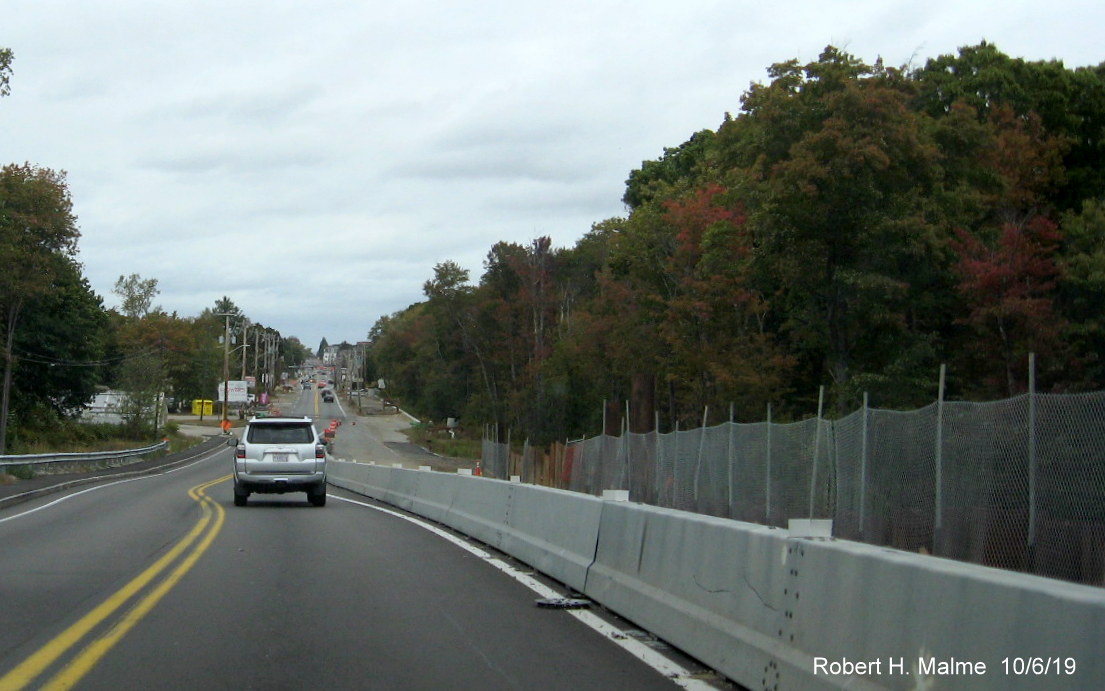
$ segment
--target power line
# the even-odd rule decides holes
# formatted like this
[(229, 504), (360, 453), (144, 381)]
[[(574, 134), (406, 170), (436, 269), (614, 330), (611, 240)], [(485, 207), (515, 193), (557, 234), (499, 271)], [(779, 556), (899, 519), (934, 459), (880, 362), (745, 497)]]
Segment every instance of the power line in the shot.
[(15, 353), (20, 360), (37, 364), (65, 367), (96, 367), (115, 364), (144, 357), (161, 351), (164, 349), (159, 347), (136, 353), (98, 360), (70, 360), (53, 358), (49, 356), (20, 350)]

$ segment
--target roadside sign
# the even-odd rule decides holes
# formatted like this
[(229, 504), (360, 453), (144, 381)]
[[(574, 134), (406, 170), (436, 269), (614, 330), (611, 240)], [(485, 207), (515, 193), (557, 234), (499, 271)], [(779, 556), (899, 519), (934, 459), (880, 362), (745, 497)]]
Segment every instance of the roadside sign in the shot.
[(217, 393), (215, 400), (222, 403), (224, 399), (224, 386), (226, 386), (228, 394), (228, 401), (231, 403), (248, 403), (248, 389), (246, 381), (230, 381), (218, 386)]

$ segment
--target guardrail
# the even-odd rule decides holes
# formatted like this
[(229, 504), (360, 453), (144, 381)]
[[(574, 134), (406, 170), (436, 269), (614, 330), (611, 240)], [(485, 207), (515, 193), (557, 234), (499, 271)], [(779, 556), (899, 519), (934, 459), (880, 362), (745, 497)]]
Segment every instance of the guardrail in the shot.
[(81, 452), (17, 455), (0, 455), (0, 468), (13, 466), (42, 465), (61, 463), (77, 463), (120, 460), (146, 454), (167, 448), (169, 442), (163, 441), (150, 446), (128, 450), (79, 453)]

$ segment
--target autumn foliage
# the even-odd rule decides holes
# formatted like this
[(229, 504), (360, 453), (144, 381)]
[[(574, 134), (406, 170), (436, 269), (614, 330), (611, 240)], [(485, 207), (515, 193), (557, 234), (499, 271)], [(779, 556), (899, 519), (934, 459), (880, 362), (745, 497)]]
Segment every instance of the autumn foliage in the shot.
[(812, 413), (820, 385), (828, 387), (830, 412), (850, 410), (867, 393), (873, 406), (912, 407), (932, 402), (940, 364), (949, 366), (949, 396), (981, 399), (1003, 397), (1026, 390), (1028, 354), (1038, 357), (1040, 391), (1078, 391), (1105, 387), (1105, 327), (1098, 306), (1105, 295), (1105, 66), (1069, 69), (1058, 62), (1025, 62), (984, 43), (910, 69), (871, 65), (831, 46), (813, 63), (784, 62), (769, 67), (770, 82), (750, 87), (736, 116), (727, 114), (716, 131), (703, 130), (628, 174), (625, 217), (600, 220), (573, 247), (557, 248), (544, 236), (527, 245), (499, 243), (492, 248), (477, 283), (452, 262), (437, 266), (423, 302), (381, 320), (372, 331), (374, 366), (408, 401), (432, 417), (461, 416), (471, 425), (492, 424), (540, 442), (598, 432), (604, 403), (627, 401), (633, 382), (647, 381), (660, 427), (698, 425), (706, 408), (711, 419), (761, 420), (770, 403), (778, 420)]

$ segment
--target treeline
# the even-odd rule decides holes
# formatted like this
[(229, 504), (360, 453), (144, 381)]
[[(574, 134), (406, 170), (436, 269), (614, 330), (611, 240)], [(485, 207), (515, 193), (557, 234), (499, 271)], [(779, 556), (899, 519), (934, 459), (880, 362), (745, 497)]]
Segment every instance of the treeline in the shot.
[(873, 406), (909, 409), (935, 400), (939, 365), (948, 364), (948, 396), (978, 400), (1006, 397), (1026, 390), (1028, 353), (1036, 353), (1039, 391), (1083, 391), (1105, 387), (1105, 146), (1105, 65), (1070, 70), (1058, 61), (1031, 62), (1007, 56), (984, 42), (911, 69), (871, 65), (829, 46), (815, 63), (784, 62), (769, 67), (769, 83), (752, 85), (742, 98), (740, 112), (631, 172), (623, 199), (629, 214), (599, 222), (571, 248), (554, 248), (547, 237), (523, 245), (502, 242), (491, 248), (477, 283), (455, 262), (440, 263), (424, 286), (425, 300), (377, 322), (370, 334), (372, 362), (395, 396), (431, 417), (459, 416), (471, 427), (494, 423), (538, 443), (599, 432), (603, 401), (653, 400), (662, 428), (698, 426), (707, 405), (718, 419), (762, 420), (770, 402), (777, 420), (813, 414), (820, 385), (827, 386), (830, 414), (856, 408), (866, 391)]
[[(279, 372), (303, 362), (311, 354), (299, 341), (259, 324), (252, 324), (244, 312), (225, 296), (193, 318), (167, 313), (152, 303), (158, 294), (157, 279), (143, 279), (137, 274), (119, 277), (113, 291), (122, 299), (120, 309), (106, 309), (84, 276), (77, 255), (80, 234), (64, 172), (25, 163), (0, 167), (0, 312), (3, 328), (0, 344), (0, 454), (20, 452), (35, 441), (81, 436), (82, 428), (69, 424), (98, 391), (112, 389), (128, 392), (124, 412), (126, 433), (138, 439), (153, 434), (153, 409), (162, 396), (179, 401), (213, 398), (224, 375), (224, 332), (229, 328), (235, 351), (231, 375), (257, 375), (271, 391), (272, 377), (263, 378), (261, 372)], [(9, 95), (13, 56), (11, 49), (0, 48), (0, 97)]]
[(261, 390), (271, 390), (277, 374), (304, 361), (311, 354), (296, 338), (283, 338), (277, 330), (254, 323), (226, 296), (194, 317), (183, 317), (152, 304), (158, 294), (157, 279), (143, 279), (137, 274), (119, 278), (113, 289), (122, 302), (119, 308), (105, 309), (102, 298), (93, 291), (75, 257), (79, 235), (63, 173), (30, 165), (9, 165), (0, 170), (0, 254), (5, 268), (0, 274), (0, 308), (5, 319), (0, 453), (20, 453), (36, 442), (80, 439), (87, 431), (70, 423), (97, 392), (109, 389), (128, 393), (123, 406), (123, 435), (140, 440), (154, 434), (155, 411), (163, 397), (182, 407), (194, 399), (213, 399), (223, 378), (225, 332), (230, 327), (230, 377), (256, 376)]

